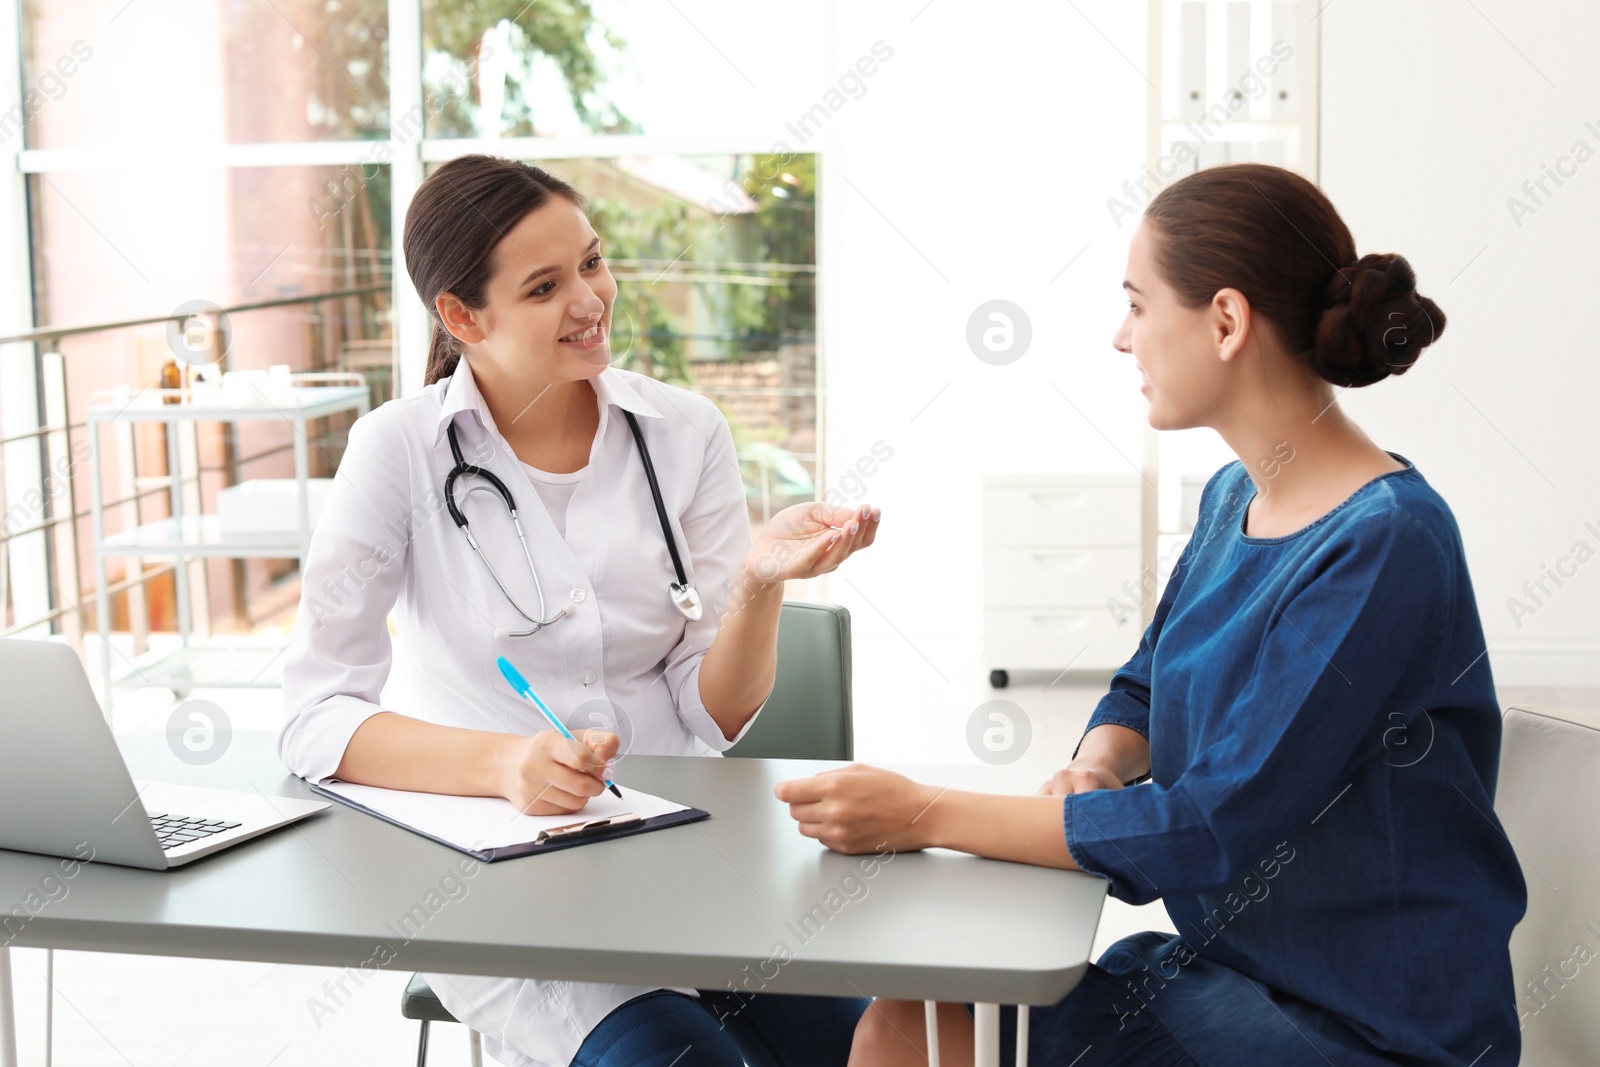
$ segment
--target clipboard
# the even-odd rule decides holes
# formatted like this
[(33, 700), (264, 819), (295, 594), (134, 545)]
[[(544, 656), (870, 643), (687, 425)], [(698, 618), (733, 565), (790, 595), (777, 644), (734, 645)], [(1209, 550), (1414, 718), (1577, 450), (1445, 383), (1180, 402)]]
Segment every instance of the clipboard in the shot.
[(541, 854), (608, 840), (636, 835), (709, 818), (711, 814), (699, 808), (682, 806), (677, 810), (646, 817), (626, 812), (586, 818), (580, 813), (542, 830), (531, 840), (480, 848), (472, 847), (404, 821), (390, 813), (317, 783), (310, 787), (315, 794), (375, 817), (385, 822), (461, 852), (487, 863), (524, 856)]

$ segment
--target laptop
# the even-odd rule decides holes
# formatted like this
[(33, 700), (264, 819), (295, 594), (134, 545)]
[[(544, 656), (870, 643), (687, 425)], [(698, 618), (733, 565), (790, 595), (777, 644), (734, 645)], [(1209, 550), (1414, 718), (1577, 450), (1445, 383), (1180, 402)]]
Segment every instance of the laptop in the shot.
[(179, 867), (332, 806), (325, 802), (133, 780), (76, 653), (67, 645), (41, 640), (0, 638), (0, 753), (0, 848), (156, 870)]

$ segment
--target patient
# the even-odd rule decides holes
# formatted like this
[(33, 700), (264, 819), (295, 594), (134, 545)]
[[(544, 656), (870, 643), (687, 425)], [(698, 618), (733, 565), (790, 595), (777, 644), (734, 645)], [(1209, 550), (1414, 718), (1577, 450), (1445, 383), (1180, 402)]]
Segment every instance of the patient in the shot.
[[(1162, 899), (1176, 933), (1141, 932), (1113, 944), (1062, 1001), (1030, 1011), (1030, 1062), (1068, 1065), (1264, 1065), (1517, 1064), (1520, 1044), (1508, 942), (1526, 904), (1523, 875), (1493, 810), (1501, 719), (1459, 531), (1449, 507), (1409, 458), (1378, 447), (1340, 409), (1338, 393), (1406, 372), (1446, 326), (1442, 311), (1416, 290), (1412, 267), (1398, 254), (1358, 255), (1350, 232), (1317, 187), (1283, 168), (1242, 164), (1206, 169), (1168, 186), (1150, 204), (1130, 246), (1125, 283), (1130, 310), (1112, 343), (1140, 367), (1153, 428), (1212, 427), (1238, 456), (1205, 485), (1198, 521), (1135, 654), (1114, 676), (1070, 762), (1032, 797), (946, 792), (879, 769), (857, 765), (777, 786), (803, 834), (843, 853), (937, 847), (1103, 876), (1113, 897), (1138, 905)], [(878, 1000), (857, 1025), (851, 1064), (926, 1064), (922, 1004)], [(971, 1064), (973, 1027), (967, 1005), (938, 1007), (942, 1063)], [(1012, 1062), (1015, 1022), (1003, 1013), (1003, 1062)]]

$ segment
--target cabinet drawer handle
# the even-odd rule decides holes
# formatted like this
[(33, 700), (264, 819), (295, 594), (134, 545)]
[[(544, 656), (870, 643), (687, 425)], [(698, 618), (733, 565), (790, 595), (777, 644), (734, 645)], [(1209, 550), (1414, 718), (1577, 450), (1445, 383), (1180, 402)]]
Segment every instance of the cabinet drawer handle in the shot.
[(1030, 497), (1041, 510), (1057, 514), (1063, 514), (1081, 511), (1090, 501), (1090, 494), (1080, 491), (1035, 491), (1030, 493)]
[(1034, 552), (1029, 555), (1039, 569), (1058, 574), (1064, 574), (1081, 572), (1087, 567), (1092, 558), (1091, 554), (1081, 552), (1065, 553), (1046, 553)]
[(1036, 613), (1031, 616), (1035, 624), (1053, 637), (1064, 637), (1081, 633), (1088, 628), (1090, 621), (1088, 615), (1081, 613), (1058, 613), (1044, 614)]

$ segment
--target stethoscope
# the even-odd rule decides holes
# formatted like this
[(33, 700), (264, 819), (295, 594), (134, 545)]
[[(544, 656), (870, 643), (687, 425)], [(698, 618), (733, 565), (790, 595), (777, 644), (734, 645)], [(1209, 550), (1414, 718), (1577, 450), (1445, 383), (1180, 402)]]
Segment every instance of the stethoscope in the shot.
[[(504, 483), (491, 470), (465, 463), (453, 421), (447, 433), (455, 464), (444, 480), (444, 495), (451, 517), (512, 607), (531, 625), (525, 630), (496, 629), (496, 637), (529, 637), (573, 612), (576, 607), (571, 600), (548, 619), (545, 596), (522, 529), (512, 495)], [(454, 482), (463, 475), (476, 475), (488, 482), (489, 486), (475, 485), (468, 488), (465, 494), (493, 489), (503, 500), (508, 510), (538, 596), (537, 617), (525, 612), (510, 593), (482, 551), (453, 495)], [(698, 592), (689, 584), (671, 527), (649, 451), (634, 413), (625, 411), (646, 474), (656, 511), (675, 571), (676, 581), (669, 583), (669, 597), (680, 612), (690, 621), (699, 621), (703, 612)]]

